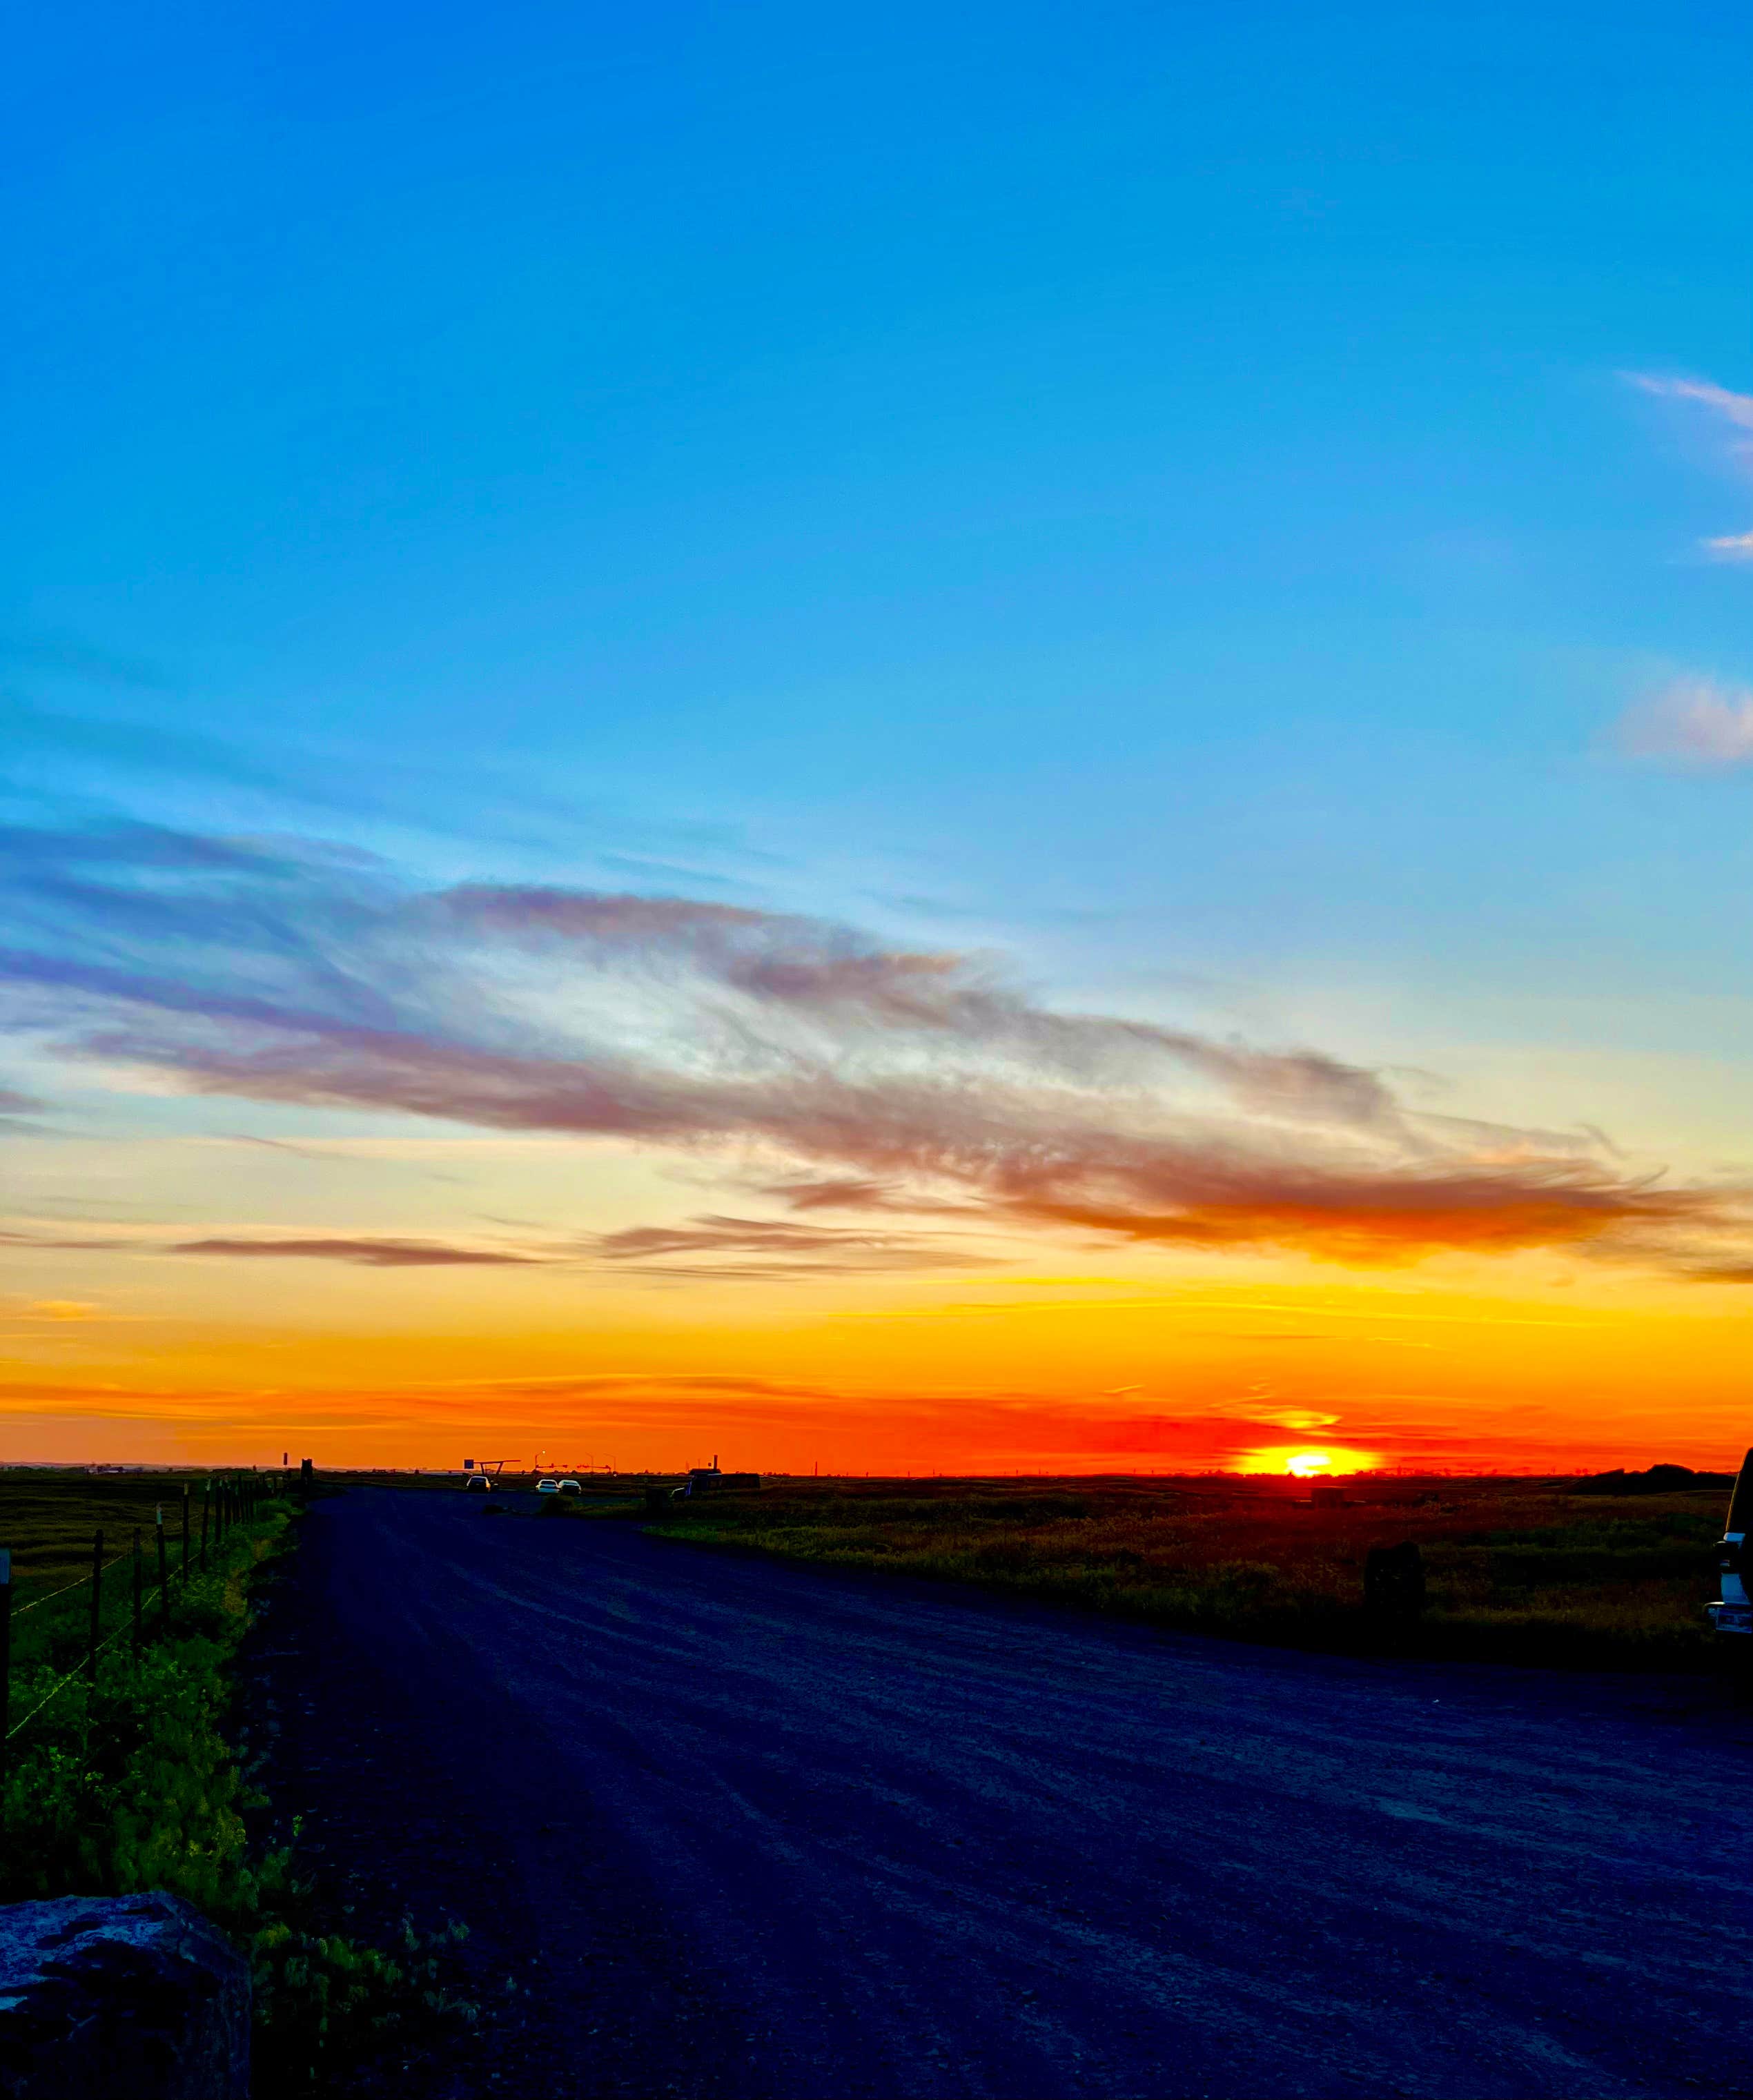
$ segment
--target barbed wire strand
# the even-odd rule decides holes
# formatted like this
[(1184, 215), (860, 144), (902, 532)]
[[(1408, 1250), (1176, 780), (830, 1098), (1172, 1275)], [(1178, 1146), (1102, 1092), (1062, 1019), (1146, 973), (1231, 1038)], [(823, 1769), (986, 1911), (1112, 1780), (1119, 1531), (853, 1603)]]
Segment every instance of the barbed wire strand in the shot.
[[(92, 1578), (89, 1573), (71, 1583), (14, 1609), (13, 1617), (15, 1620), (90, 1582)], [(99, 1573), (104, 1573), (121, 1561), (132, 1558), (132, 1548), (127, 1548), (103, 1564)]]
[[(83, 1674), (90, 1661), (102, 1653), (131, 1626), (131, 1614), (126, 1617), (71, 1670), (61, 1678), (23, 1717), (7, 1729), (3, 1740), (9, 1742), (56, 1696), (62, 1689)], [(169, 1581), (163, 1586), (155, 1586), (161, 1595), (168, 1593)], [(126, 1553), (117, 1556), (117, 1560), (131, 1557)], [(45, 1602), (51, 1600), (45, 1599), (38, 1601)], [(77, 1587), (77, 1584), (68, 1586)]]
[(89, 1661), (104, 1652), (112, 1643), (129, 1629), (129, 1621), (124, 1621), (86, 1658), (71, 1671), (60, 1679), (38, 1703), (7, 1730), (5, 1740), (9, 1742), (68, 1685), (83, 1674)]

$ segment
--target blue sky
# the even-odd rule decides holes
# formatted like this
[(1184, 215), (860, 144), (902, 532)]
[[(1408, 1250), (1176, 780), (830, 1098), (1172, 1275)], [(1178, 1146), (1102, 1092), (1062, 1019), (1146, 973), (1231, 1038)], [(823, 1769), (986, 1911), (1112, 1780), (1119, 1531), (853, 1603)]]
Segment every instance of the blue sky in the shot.
[(984, 781), (1009, 801), (1151, 776), (1306, 774), (1324, 746), (1357, 793), (1440, 783), (1456, 763), (1543, 769), (1583, 740), (1640, 657), (1733, 666), (1742, 647), (1742, 579), (1682, 558), (1734, 500), (1617, 377), (1625, 368), (1745, 376), (1749, 147), (1737, 86), (1745, 40), (1710, 36), (1704, 11), (1451, 9), (708, 10), (344, 8), (263, 31), (220, 9), (59, 11), (14, 76), (12, 629), (155, 668), (188, 723), (232, 735), (262, 717), (382, 749), (517, 750), (679, 805), (867, 794), (874, 803)]
[[(365, 2), (274, 20), (218, 7), (41, 10), (17, 31), (6, 109), (10, 462), (0, 629), (10, 818), (65, 830), (125, 820), (381, 854), (416, 884), (497, 881), (672, 895), (847, 923), (899, 947), (992, 951), (1031, 997), (1435, 1072), (1467, 1112), (1518, 1124), (1612, 1123), (1616, 1144), (1698, 1174), (1733, 1169), (1745, 1061), (1743, 896), (1753, 869), (1739, 735), (1753, 717), (1748, 563), (1707, 544), (1750, 528), (1749, 33), (1722, 9), (1609, 7), (394, 7)], [(93, 936), (50, 914), (40, 938), (73, 955)]]

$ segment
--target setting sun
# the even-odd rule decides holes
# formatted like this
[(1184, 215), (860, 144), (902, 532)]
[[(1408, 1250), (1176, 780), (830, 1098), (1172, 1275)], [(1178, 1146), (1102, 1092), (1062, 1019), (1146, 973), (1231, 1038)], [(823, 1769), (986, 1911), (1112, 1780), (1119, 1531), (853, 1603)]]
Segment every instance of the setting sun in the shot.
[(1286, 1474), (1300, 1479), (1349, 1475), (1373, 1468), (1381, 1462), (1379, 1453), (1341, 1446), (1311, 1449), (1287, 1445), (1258, 1448), (1246, 1454), (1235, 1468), (1241, 1472), (1254, 1474)]

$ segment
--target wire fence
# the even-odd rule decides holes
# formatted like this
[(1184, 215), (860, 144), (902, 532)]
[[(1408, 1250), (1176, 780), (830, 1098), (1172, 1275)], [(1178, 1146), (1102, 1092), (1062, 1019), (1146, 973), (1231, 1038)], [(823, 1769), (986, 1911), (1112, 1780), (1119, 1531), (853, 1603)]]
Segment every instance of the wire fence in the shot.
[[(9, 1754), (8, 1746), (66, 1690), (81, 1679), (95, 1685), (99, 1657), (130, 1633), (135, 1650), (172, 1630), (186, 1602), (191, 1580), (232, 1564), (240, 1540), (253, 1535), (265, 1504), (287, 1491), (282, 1476), (215, 1476), (196, 1498), (186, 1487), (179, 1498), (157, 1504), (152, 1526), (134, 1526), (131, 1543), (106, 1556), (104, 1529), (93, 1531), (89, 1571), (74, 1581), (15, 1607), (11, 1551), (0, 1546), (0, 1762)], [(14, 1623), (59, 1604), (63, 1609), (32, 1629), (32, 1655), (21, 1654), (14, 1639)], [(33, 1702), (15, 1718), (12, 1712), (15, 1679), (23, 1674)], [(126, 1562), (132, 1575), (106, 1584), (105, 1578)], [(45, 1667), (55, 1674), (45, 1688), (40, 1680)], [(104, 1622), (113, 1608), (117, 1622), (106, 1630)], [(153, 1540), (149, 1551), (144, 1542), (148, 1529)]]
[(86, 1674), (88, 1665), (95, 1663), (98, 1656), (105, 1652), (128, 1628), (126, 1623), (117, 1626), (90, 1652), (87, 1661), (59, 1678), (24, 1714), (10, 1723), (0, 1741), (9, 1743), (67, 1687)]
[[(74, 1582), (43, 1596), (33, 1599), (29, 1603), (15, 1607), (11, 1615), (15, 1620), (21, 1618), (86, 1586), (94, 1579), (90, 1573)], [(129, 1552), (125, 1550), (107, 1564), (104, 1570), (130, 1557)]]

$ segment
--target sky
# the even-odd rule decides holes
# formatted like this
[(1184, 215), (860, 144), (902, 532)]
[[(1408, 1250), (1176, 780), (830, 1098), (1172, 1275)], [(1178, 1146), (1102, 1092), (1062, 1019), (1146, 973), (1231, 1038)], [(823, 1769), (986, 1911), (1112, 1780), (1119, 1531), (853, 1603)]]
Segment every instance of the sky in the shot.
[(802, 6), (126, 7), (74, 2), (20, 24), (2, 96), (8, 496), (0, 530), (0, 1457), (457, 1466), (467, 1456), (803, 1471), (1277, 1470), (1309, 1450), (1331, 1467), (1504, 1471), (1737, 1460), (1753, 1439), (1753, 1036), (1746, 901), (1753, 877), (1753, 142), (1743, 112), (1753, 28), (1702, 6)]

